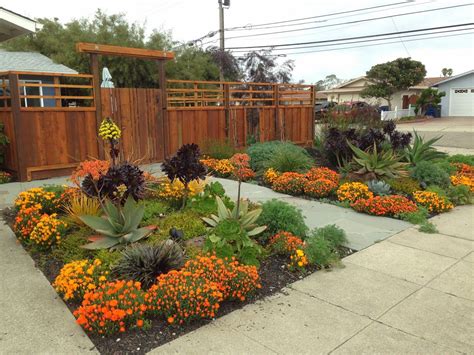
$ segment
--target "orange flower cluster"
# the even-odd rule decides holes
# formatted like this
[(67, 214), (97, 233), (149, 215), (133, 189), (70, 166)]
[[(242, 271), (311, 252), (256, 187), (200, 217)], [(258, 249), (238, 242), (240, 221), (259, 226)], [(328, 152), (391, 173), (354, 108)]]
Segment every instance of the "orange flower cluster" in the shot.
[(425, 207), (430, 212), (441, 213), (449, 210), (453, 208), (454, 206), (450, 201), (434, 192), (428, 191), (415, 191), (413, 195), (415, 201), (420, 205)]
[(388, 196), (378, 196), (372, 197), (365, 199), (359, 199), (352, 203), (351, 206), (356, 211), (379, 216), (394, 216), (403, 213), (416, 212), (417, 208), (416, 204), (403, 196), (397, 195), (392, 195)]
[(297, 270), (302, 271), (304, 271), (306, 266), (308, 265), (308, 261), (306, 256), (303, 250), (301, 249), (297, 249), (290, 257), (290, 262), (288, 266), (291, 271)]
[(271, 186), (274, 182), (281, 174), (281, 173), (272, 168), (270, 168), (266, 170), (263, 175), (263, 182), (268, 185)]
[(219, 177), (229, 177), (233, 172), (235, 168), (234, 166), (229, 159), (217, 159), (209, 158), (207, 159), (201, 159), (200, 162), (205, 166), (206, 166), (211, 173)]
[(15, 218), (13, 229), (17, 237), (23, 240), (28, 240), (32, 231), (39, 221), (41, 217), (41, 213), (37, 206), (33, 206), (31, 207), (26, 207), (19, 210)]
[(455, 164), (457, 168), (457, 174), (450, 177), (452, 185), (464, 185), (468, 186), (471, 192), (474, 192), (474, 167), (466, 164)]
[(126, 281), (116, 281), (101, 285), (96, 289), (85, 293), (84, 298), (80, 307), (74, 311), (74, 315), (77, 319), (77, 323), (81, 325), (86, 331), (101, 334), (112, 334), (118, 332), (124, 332), (129, 327), (134, 326), (139, 327), (143, 326), (145, 314), (147, 307), (145, 304), (145, 293), (141, 288), (140, 282)]
[(304, 243), (302, 239), (296, 236), (289, 232), (282, 231), (271, 237), (269, 241), (269, 245), (276, 253), (280, 254), (291, 255), (295, 253), (297, 249), (303, 249)]
[(329, 195), (336, 190), (338, 185), (333, 180), (329, 180), (325, 178), (321, 178), (317, 180), (308, 180), (304, 187), (304, 194), (316, 198), (320, 198), (325, 197)]
[(102, 263), (100, 259), (90, 260), (85, 259), (75, 261), (65, 264), (56, 278), (53, 284), (54, 289), (63, 296), (64, 300), (74, 299), (78, 300), (83, 298), (84, 294), (89, 291), (95, 290), (99, 286), (107, 281), (107, 277), (108, 273), (102, 265)]
[(45, 214), (41, 216), (38, 222), (33, 229), (30, 235), (29, 240), (40, 246), (45, 247), (49, 247), (55, 244), (60, 244), (61, 240), (65, 233), (67, 225), (66, 223), (58, 219), (56, 213), (49, 215)]
[(304, 175), (299, 173), (293, 172), (287, 172), (282, 174), (274, 180), (272, 187), (273, 190), (278, 192), (295, 195), (299, 195), (303, 193), (304, 187), (307, 181)]
[(225, 300), (237, 300), (244, 301), (248, 295), (253, 293), (257, 289), (261, 287), (258, 272), (256, 266), (244, 265), (241, 264), (233, 258), (231, 260), (218, 258), (214, 255), (208, 255), (206, 256), (199, 256), (189, 261), (185, 264), (184, 269), (199, 277), (201, 277), (216, 283), (220, 292)]
[(72, 174), (70, 178), (71, 181), (79, 187), (81, 183), (81, 180), (90, 174), (94, 180), (98, 180), (101, 175), (105, 175), (108, 170), (110, 166), (110, 162), (103, 160), (90, 160), (81, 162)]
[(24, 191), (20, 193), (15, 201), (15, 206), (18, 211), (25, 208), (31, 207), (35, 207), (42, 213), (52, 213), (57, 211), (61, 206), (61, 200), (54, 194), (56, 193), (46, 191), (42, 188), (31, 188), (31, 189)]
[(336, 193), (339, 201), (347, 201), (351, 203), (355, 203), (359, 199), (365, 200), (373, 198), (373, 193), (369, 190), (368, 186), (362, 183), (358, 182), (349, 182), (341, 185), (338, 189)]
[(254, 171), (250, 167), (250, 157), (248, 154), (238, 153), (231, 156), (230, 162), (234, 167), (232, 174), (237, 180), (242, 181), (246, 181), (253, 178), (255, 175)]
[(305, 175), (308, 180), (312, 181), (319, 180), (323, 179), (331, 181), (336, 187), (339, 183), (340, 175), (336, 172), (328, 168), (324, 167), (318, 167), (316, 168), (311, 168)]

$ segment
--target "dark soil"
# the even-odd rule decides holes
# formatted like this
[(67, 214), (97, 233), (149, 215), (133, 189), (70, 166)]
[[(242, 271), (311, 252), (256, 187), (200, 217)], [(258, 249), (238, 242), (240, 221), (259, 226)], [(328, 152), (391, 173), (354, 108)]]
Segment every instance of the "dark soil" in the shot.
[[(129, 329), (126, 333), (110, 336), (88, 335), (96, 348), (101, 354), (126, 354), (130, 353), (143, 354), (155, 348), (211, 322), (211, 319), (202, 319), (183, 326), (171, 325), (161, 319), (151, 319), (153, 325), (148, 329)], [(315, 266), (309, 267), (305, 273), (297, 272), (292, 272), (287, 269), (288, 258), (276, 255), (270, 255), (260, 266), (259, 272), (262, 287), (244, 302), (228, 301), (221, 304), (217, 318), (243, 307), (248, 304), (278, 292), (284, 287), (318, 270)], [(64, 264), (45, 254), (30, 253), (35, 263), (36, 267), (40, 269), (52, 284)], [(11, 227), (15, 212), (8, 209), (2, 211), (4, 219)], [(80, 304), (76, 302), (65, 302), (72, 313)], [(355, 251), (343, 247), (340, 251), (341, 257), (349, 255)]]

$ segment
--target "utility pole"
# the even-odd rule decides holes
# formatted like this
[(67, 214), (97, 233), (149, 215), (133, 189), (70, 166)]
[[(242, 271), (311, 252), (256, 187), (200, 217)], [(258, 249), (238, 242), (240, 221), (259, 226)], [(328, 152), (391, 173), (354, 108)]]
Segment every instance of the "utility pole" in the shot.
[(219, 22), (220, 44), (220, 77), (220, 81), (224, 81), (223, 66), (223, 57), (225, 49), (224, 30), (224, 6), (230, 6), (230, 0), (218, 0), (219, 8)]

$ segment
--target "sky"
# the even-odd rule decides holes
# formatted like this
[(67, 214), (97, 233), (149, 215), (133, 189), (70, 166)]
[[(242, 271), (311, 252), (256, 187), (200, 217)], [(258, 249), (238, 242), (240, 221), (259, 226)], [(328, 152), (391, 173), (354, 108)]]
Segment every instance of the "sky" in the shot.
[[(293, 59), (295, 63), (293, 77), (295, 81), (303, 80), (307, 83), (314, 83), (328, 75), (335, 74), (342, 79), (349, 79), (361, 76), (373, 65), (408, 56), (420, 61), (426, 66), (428, 76), (439, 76), (443, 67), (452, 68), (455, 75), (474, 68), (474, 25), (471, 34), (418, 41), (406, 41), (412, 38), (396, 38), (390, 41), (395, 43), (331, 51), (335, 47), (283, 50), (277, 52), (287, 55), (277, 60)], [(377, 1), (373, 0), (346, 1), (340, 0), (325, 1), (309, 0), (230, 0), (230, 7), (225, 10), (225, 27), (248, 26), (245, 30), (224, 32), (227, 37), (328, 25), (346, 22), (463, 4), (474, 4), (468, 0), (418, 0), (414, 1), (394, 0)], [(171, 31), (174, 40), (187, 42), (201, 37), (219, 28), (218, 0), (83, 0), (79, 1), (55, 0), (0, 0), (0, 6), (32, 18), (55, 17), (65, 23), (73, 19), (92, 16), (98, 7), (108, 14), (124, 13), (129, 21), (145, 25), (148, 33), (154, 29)], [(255, 46), (302, 42), (309, 42), (393, 32), (474, 22), (474, 5), (457, 8), (395, 17), (366, 22), (261, 36), (231, 39), (226, 40), (226, 47)], [(322, 17), (306, 20), (307, 24), (296, 26), (257, 30), (251, 25), (303, 18), (394, 3), (398, 5), (359, 12)], [(218, 34), (201, 42), (216, 41), (207, 45), (218, 44)], [(299, 51), (316, 51), (320, 52), (293, 54)], [(345, 47), (357, 46), (362, 44), (352, 44)]]

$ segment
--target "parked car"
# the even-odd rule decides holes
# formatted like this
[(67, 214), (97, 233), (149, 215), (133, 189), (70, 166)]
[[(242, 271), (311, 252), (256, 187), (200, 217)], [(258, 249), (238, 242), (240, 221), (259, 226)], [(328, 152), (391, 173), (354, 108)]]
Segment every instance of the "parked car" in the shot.
[(326, 102), (316, 103), (315, 106), (315, 119), (319, 119), (329, 112), (332, 109), (337, 106), (337, 102), (327, 101)]

